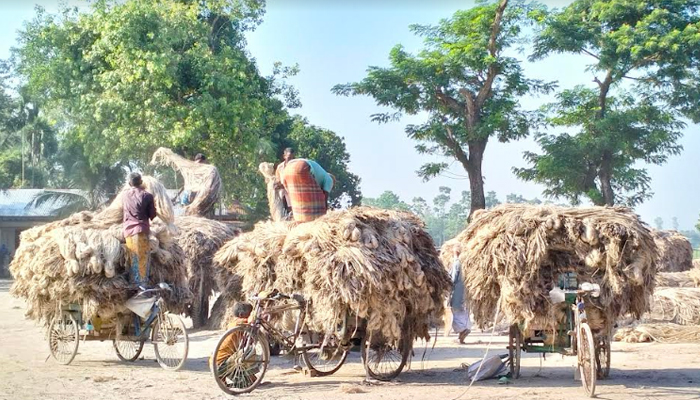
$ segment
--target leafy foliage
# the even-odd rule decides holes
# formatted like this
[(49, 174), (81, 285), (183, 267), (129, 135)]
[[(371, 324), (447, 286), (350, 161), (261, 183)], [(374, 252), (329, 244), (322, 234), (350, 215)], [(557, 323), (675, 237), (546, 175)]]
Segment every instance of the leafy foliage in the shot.
[(346, 205), (359, 205), (362, 199), (359, 187), (360, 178), (349, 171), (350, 157), (346, 149), (344, 140), (332, 131), (309, 124), (306, 119), (297, 117), (293, 119), (291, 130), (286, 138), (288, 143), (295, 148), (297, 156), (314, 160), (335, 177), (335, 183), (330, 195), (330, 203), (332, 207), (337, 208)]
[(286, 98), (296, 105), (294, 90), (278, 81), (281, 75), (294, 73), (295, 69), (276, 68), (277, 77), (262, 77), (245, 50), (244, 31), (255, 26), (264, 11), (262, 2), (249, 0), (163, 1), (132, 0), (124, 2), (103, 0), (95, 2), (89, 14), (67, 9), (56, 15), (50, 15), (38, 7), (36, 18), (25, 26), (13, 55), (15, 70), (32, 97), (41, 99), (46, 113), (59, 130), (61, 140), (82, 149), (88, 167), (95, 172), (121, 164), (143, 165), (155, 148), (167, 145), (186, 155), (202, 151), (219, 167), (225, 181), (227, 194), (248, 203), (258, 203), (264, 196), (261, 179), (256, 172), (258, 162), (274, 154), (276, 129), (288, 119), (281, 100)]
[[(540, 59), (552, 53), (572, 53), (589, 55), (593, 61), (588, 70), (595, 75), (596, 88), (577, 87), (560, 92), (555, 103), (545, 107), (548, 126), (569, 130), (555, 134), (540, 133), (537, 138), (543, 153), (525, 153), (531, 168), (514, 169), (519, 178), (545, 184), (548, 188), (544, 195), (555, 198), (564, 197), (577, 204), (585, 196), (597, 205), (621, 203), (635, 206), (651, 196), (650, 181), (646, 169), (637, 167), (640, 162), (659, 165), (665, 163), (669, 156), (680, 154), (682, 147), (677, 143), (684, 125), (680, 116), (697, 117), (696, 104), (700, 98), (697, 83), (700, 49), (700, 1), (662, 0), (576, 0), (569, 6), (542, 19), (542, 28), (535, 42), (532, 60)], [(632, 93), (621, 90), (624, 80), (631, 83)]]
[[(369, 67), (366, 77), (359, 82), (334, 86), (333, 92), (340, 95), (367, 95), (373, 97), (378, 105), (389, 107), (395, 111), (373, 114), (372, 119), (380, 123), (399, 119), (403, 113), (413, 115), (426, 111), (429, 117), (424, 124), (406, 126), (406, 135), (417, 142), (416, 150), (420, 153), (458, 160), (470, 175), (471, 211), (485, 207), (481, 166), (484, 152), (488, 139), (494, 136), (505, 142), (526, 136), (536, 116), (521, 109), (517, 98), (528, 93), (549, 91), (554, 86), (544, 82), (525, 78), (519, 60), (507, 55), (507, 50), (519, 42), (522, 28), (530, 19), (541, 15), (542, 9), (518, 1), (507, 7), (508, 0), (503, 0), (497, 4), (482, 4), (465, 11), (458, 11), (449, 19), (442, 20), (437, 26), (412, 25), (409, 29), (424, 38), (424, 49), (414, 56), (400, 45), (393, 48), (389, 55), (390, 67)], [(418, 172), (425, 180), (438, 175), (449, 166), (445, 161), (425, 164)]]

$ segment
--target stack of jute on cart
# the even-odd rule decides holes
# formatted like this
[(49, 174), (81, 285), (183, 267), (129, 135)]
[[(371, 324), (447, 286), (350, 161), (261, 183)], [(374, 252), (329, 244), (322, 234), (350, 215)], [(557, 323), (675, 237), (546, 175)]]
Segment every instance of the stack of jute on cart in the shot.
[[(222, 245), (240, 233), (240, 230), (227, 224), (201, 217), (193, 216), (178, 216), (175, 220), (177, 231), (175, 239), (186, 255), (184, 260), (189, 288), (193, 296), (193, 300), (188, 309), (188, 315), (193, 319), (193, 328), (198, 328), (206, 324), (209, 312), (209, 298), (218, 288), (216, 279), (218, 271), (213, 262), (213, 257)], [(229, 288), (229, 292), (233, 292), (234, 288)]]
[(652, 233), (659, 252), (659, 261), (657, 264), (657, 272), (678, 272), (690, 270), (693, 266), (693, 253), (692, 246), (689, 240), (679, 232), (675, 231), (653, 230)]
[(195, 215), (203, 216), (209, 213), (213, 209), (221, 194), (222, 188), (222, 181), (217, 168), (213, 165), (191, 161), (181, 156), (176, 154), (171, 150), (167, 148), (159, 148), (154, 153), (150, 164), (154, 165), (169, 166), (181, 174), (184, 180), (184, 190), (195, 195), (194, 200), (189, 204), (184, 207), (185, 215)]
[[(21, 234), (20, 245), (10, 266), (10, 270), (15, 280), (11, 289), (12, 294), (27, 301), (28, 306), (27, 317), (49, 323), (60, 307), (71, 303), (80, 304), (84, 318), (88, 319), (98, 314), (104, 319), (123, 309), (124, 302), (136, 293), (136, 289), (129, 284), (128, 273), (129, 258), (122, 230), (122, 207), (121, 194), (102, 212), (81, 212), (59, 221), (27, 230)], [(175, 288), (165, 298), (170, 311), (182, 312), (189, 297), (183, 251), (173, 239), (174, 219), (172, 205), (163, 186), (154, 178), (143, 176), (146, 191), (153, 193), (158, 216), (151, 226), (150, 244), (152, 252), (150, 278), (152, 284), (166, 282)]]
[(451, 285), (447, 273), (441, 263), (432, 240), (417, 217), (409, 213), (360, 207), (346, 210), (333, 211), (314, 221), (301, 224), (290, 222), (263, 222), (256, 225), (253, 231), (241, 235), (227, 243), (216, 255), (215, 261), (241, 277), (243, 290), (247, 294), (274, 289), (289, 293), (300, 293), (311, 302), (310, 328), (321, 332), (334, 332), (347, 315), (367, 320), (367, 331), (371, 334), (378, 333), (388, 340), (398, 340), (402, 334), (428, 338), (429, 324), (433, 317), (442, 313), (444, 299)]
[(502, 319), (511, 323), (522, 323), (538, 329), (555, 326), (564, 313), (550, 302), (549, 291), (557, 285), (559, 274), (566, 272), (575, 272), (579, 283), (588, 282), (600, 285), (600, 297), (587, 303), (588, 321), (594, 331), (610, 332), (618, 316), (629, 314), (638, 317), (648, 310), (650, 296), (653, 290), (657, 250), (649, 230), (630, 209), (619, 207), (568, 208), (549, 206), (515, 205), (508, 204), (475, 213), (469, 226), (448, 245), (445, 252), (457, 242), (461, 245), (461, 260), (466, 287), (476, 322), (482, 327), (493, 323), (498, 309)]

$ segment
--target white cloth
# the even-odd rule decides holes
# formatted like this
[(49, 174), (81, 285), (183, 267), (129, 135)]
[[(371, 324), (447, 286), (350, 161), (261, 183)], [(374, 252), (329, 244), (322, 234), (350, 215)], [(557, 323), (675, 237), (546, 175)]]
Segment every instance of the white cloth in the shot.
[(470, 312), (468, 308), (455, 308), (451, 308), (453, 316), (452, 323), (452, 328), (455, 333), (460, 333), (466, 330), (471, 330)]

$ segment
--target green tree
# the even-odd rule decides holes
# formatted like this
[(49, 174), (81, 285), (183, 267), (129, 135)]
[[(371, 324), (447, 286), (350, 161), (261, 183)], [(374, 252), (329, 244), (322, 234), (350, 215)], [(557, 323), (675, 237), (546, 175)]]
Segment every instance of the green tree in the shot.
[(370, 198), (366, 197), (362, 198), (362, 204), (367, 206), (390, 210), (400, 210), (405, 211), (409, 210), (409, 206), (399, 198), (400, 197), (391, 191), (384, 191), (379, 197), (375, 198)]
[[(374, 98), (378, 105), (392, 107), (396, 113), (379, 113), (372, 116), (373, 121), (382, 122), (400, 118), (402, 113), (413, 115), (424, 112), (430, 116), (424, 124), (407, 126), (406, 135), (418, 142), (417, 149), (419, 153), (441, 156), (457, 160), (467, 172), (470, 180), (471, 212), (486, 206), (483, 184), (482, 162), (487, 143), (493, 137), (505, 142), (527, 136), (534, 117), (520, 108), (518, 98), (528, 93), (548, 91), (552, 88), (551, 84), (525, 78), (519, 61), (510, 55), (510, 49), (522, 38), (521, 29), (531, 18), (541, 14), (538, 8), (517, 1), (508, 6), (508, 0), (502, 0), (497, 4), (482, 4), (465, 11), (458, 11), (449, 19), (442, 20), (437, 26), (411, 25), (410, 30), (424, 38), (424, 49), (416, 55), (409, 53), (400, 44), (390, 51), (390, 68), (370, 67), (366, 77), (359, 82), (334, 86), (333, 92), (340, 95), (368, 95)], [(450, 164), (442, 162), (423, 165), (418, 173), (425, 179), (429, 179), (440, 174)]]
[(662, 218), (661, 217), (657, 217), (656, 219), (655, 217), (654, 223), (657, 230), (663, 230), (664, 222)]
[[(595, 77), (596, 88), (580, 86), (559, 92), (556, 102), (545, 107), (549, 126), (569, 129), (559, 134), (539, 134), (537, 138), (543, 154), (525, 153), (530, 168), (513, 169), (520, 178), (546, 185), (545, 195), (552, 198), (564, 197), (577, 204), (583, 195), (598, 205), (611, 205), (622, 202), (632, 205), (639, 204), (652, 195), (646, 169), (637, 167), (641, 162), (659, 165), (665, 163), (669, 156), (678, 154), (683, 149), (677, 142), (684, 124), (680, 119), (682, 111), (690, 116), (699, 96), (688, 90), (684, 96), (672, 90), (682, 86), (697, 69), (697, 60), (700, 53), (700, 42), (696, 39), (700, 28), (700, 1), (658, 0), (577, 0), (563, 10), (553, 13), (542, 21), (543, 27), (534, 44), (533, 61), (554, 53), (588, 54), (592, 61), (588, 69)], [(629, 83), (630, 91), (624, 91), (624, 80)]]
[(293, 146), (298, 156), (315, 160), (334, 176), (336, 181), (330, 195), (330, 202), (333, 207), (338, 208), (344, 205), (360, 205), (362, 198), (359, 187), (360, 178), (349, 171), (350, 156), (347, 151), (344, 140), (332, 131), (309, 124), (307, 120), (297, 116), (293, 121), (291, 131), (288, 135), (286, 144)]
[(502, 203), (500, 201), (497, 197), (497, 195), (495, 191), (489, 191), (486, 196), (486, 208), (492, 208)]
[(506, 203), (511, 204), (529, 204), (538, 205), (543, 203), (540, 199), (536, 198), (529, 200), (520, 195), (512, 193), (506, 196)]
[(679, 223), (677, 217), (673, 217), (672, 220), (672, 226), (673, 230), (679, 231)]
[(122, 1), (102, 0), (94, 3), (88, 14), (69, 9), (52, 16), (39, 7), (36, 18), (20, 32), (18, 45), (13, 54), (15, 72), (32, 98), (40, 99), (46, 118), (55, 121), (61, 140), (82, 148), (88, 166), (94, 173), (123, 164), (143, 166), (157, 146), (168, 146), (187, 156), (202, 151), (218, 166), (224, 180), (226, 194), (247, 204), (255, 204), (265, 197), (261, 178), (257, 172), (257, 163), (273, 156), (279, 127), (288, 119), (281, 100), (288, 100), (291, 106), (298, 105), (294, 90), (280, 82), (285, 75), (295, 73), (297, 69), (276, 67), (274, 77), (263, 77), (245, 50), (244, 33), (258, 23), (264, 9), (262, 1), (244, 0), (165, 1), (135, 0)]

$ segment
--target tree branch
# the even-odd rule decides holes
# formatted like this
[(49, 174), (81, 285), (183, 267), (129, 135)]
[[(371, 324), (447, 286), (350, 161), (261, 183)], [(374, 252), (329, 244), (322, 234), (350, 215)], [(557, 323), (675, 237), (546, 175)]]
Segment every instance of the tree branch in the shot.
[(584, 48), (583, 48), (580, 50), (587, 54), (599, 60), (600, 60), (600, 57), (597, 55), (589, 51)]
[(452, 97), (445, 94), (439, 86), (436, 90), (436, 96), (439, 102), (453, 111), (460, 115), (464, 113), (465, 107), (462, 103)]
[(445, 124), (445, 128), (448, 134), (445, 137), (447, 146), (452, 150), (454, 154), (457, 159), (467, 170), (470, 163), (469, 157), (467, 155), (464, 151), (454, 135), (451, 127)]
[[(508, 0), (501, 0), (497, 8), (491, 30), (491, 33), (488, 44), (488, 49), (490, 56), (494, 58), (494, 60), (497, 58), (497, 39), (500, 32), (502, 18), (506, 7), (508, 3)], [(491, 92), (492, 86), (495, 79), (498, 74), (499, 70), (495, 62), (491, 62), (488, 68), (487, 76), (483, 86), (480, 89), (476, 99), (476, 105), (480, 109)]]

